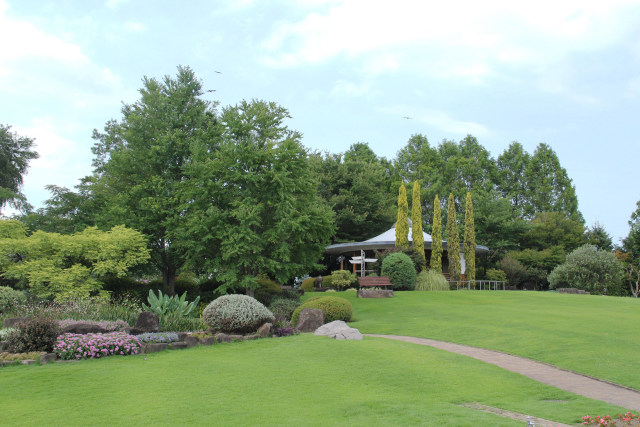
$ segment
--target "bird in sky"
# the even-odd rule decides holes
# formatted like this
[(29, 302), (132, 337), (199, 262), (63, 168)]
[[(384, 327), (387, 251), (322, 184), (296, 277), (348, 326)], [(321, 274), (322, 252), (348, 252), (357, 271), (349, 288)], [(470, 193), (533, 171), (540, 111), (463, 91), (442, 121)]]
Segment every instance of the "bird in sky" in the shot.
[(413, 119), (411, 117), (407, 116), (403, 116), (403, 119), (409, 119), (407, 120)]
[(206, 90), (206, 92), (214, 92), (217, 90)]
[(213, 71), (218, 74), (223, 74), (219, 71), (215, 70)]

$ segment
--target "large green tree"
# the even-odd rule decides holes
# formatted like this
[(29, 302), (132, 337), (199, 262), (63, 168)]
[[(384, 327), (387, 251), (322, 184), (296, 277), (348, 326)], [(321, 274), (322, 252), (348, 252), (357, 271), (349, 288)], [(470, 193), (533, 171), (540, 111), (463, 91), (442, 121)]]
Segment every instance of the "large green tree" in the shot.
[(162, 275), (165, 286), (169, 293), (173, 295), (176, 275), (187, 259), (184, 250), (176, 245), (176, 237), (183, 235), (185, 204), (185, 197), (197, 197), (193, 194), (185, 195), (184, 190), (190, 178), (187, 169), (192, 163), (195, 149), (212, 154), (217, 150), (219, 135), (214, 104), (199, 98), (203, 93), (202, 84), (189, 67), (179, 67), (176, 77), (166, 76), (161, 80), (144, 77), (139, 101), (123, 106), (121, 121), (108, 121), (102, 134), (94, 130), (94, 164), (95, 170), (91, 186), (92, 194), (104, 202), (104, 206), (97, 214), (96, 223), (104, 227), (116, 224), (122, 224), (140, 231), (149, 237), (152, 261)]
[(23, 176), (26, 172), (28, 167), (29, 161), (39, 157), (37, 153), (33, 150), (34, 140), (30, 138), (19, 135), (11, 130), (10, 126), (0, 124), (0, 213), (4, 206), (8, 204), (20, 210), (25, 211), (29, 209), (25, 196), (22, 194), (21, 189), (23, 182)]
[(611, 236), (609, 234), (600, 223), (596, 221), (592, 226), (585, 231), (585, 239), (586, 243), (595, 246), (597, 249), (611, 252), (613, 249), (613, 244)]
[(334, 233), (334, 218), (331, 209), (317, 194), (318, 183), (314, 177), (307, 153), (301, 142), (301, 133), (288, 128), (284, 122), (290, 116), (286, 109), (276, 104), (262, 101), (244, 102), (224, 109), (220, 118), (222, 133), (214, 155), (211, 154), (209, 144), (203, 141), (189, 167), (190, 180), (186, 183), (188, 190), (181, 210), (183, 223), (187, 226), (180, 236), (180, 245), (189, 256), (193, 267), (203, 269), (215, 275), (222, 284), (221, 290), (244, 289), (250, 294), (258, 285), (257, 278), (261, 274), (281, 282), (319, 267), (317, 263)]
[(527, 184), (527, 192), (529, 199), (524, 208), (524, 214), (530, 218), (534, 217), (537, 212), (561, 212), (571, 217), (582, 221), (582, 217), (578, 210), (578, 202), (574, 187), (565, 169), (560, 165), (560, 161), (553, 149), (546, 144), (540, 143), (534, 152), (524, 171), (524, 179)]
[(512, 142), (509, 146), (497, 159), (497, 188), (501, 195), (510, 201), (514, 210), (520, 217), (524, 217), (524, 210), (529, 200), (528, 194), (529, 190), (527, 183), (524, 178), (526, 169), (530, 161), (531, 156), (526, 152), (521, 144), (517, 142)]
[(319, 194), (329, 203), (335, 213), (337, 230), (334, 240), (335, 243), (366, 240), (388, 229), (395, 220), (395, 190), (391, 191), (391, 180), (389, 168), (385, 159), (379, 159), (365, 143), (356, 143), (344, 154), (313, 155), (310, 159), (320, 182), (318, 189)]

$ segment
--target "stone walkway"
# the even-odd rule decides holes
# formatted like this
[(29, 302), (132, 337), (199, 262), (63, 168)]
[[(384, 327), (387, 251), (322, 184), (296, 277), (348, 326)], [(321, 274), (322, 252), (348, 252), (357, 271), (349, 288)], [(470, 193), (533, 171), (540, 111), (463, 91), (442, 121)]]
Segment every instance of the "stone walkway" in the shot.
[(423, 338), (392, 335), (364, 334), (367, 336), (384, 338), (429, 346), (474, 358), (526, 376), (534, 380), (583, 396), (599, 400), (631, 410), (640, 411), (640, 391), (618, 385), (577, 373), (525, 358), (491, 350)]

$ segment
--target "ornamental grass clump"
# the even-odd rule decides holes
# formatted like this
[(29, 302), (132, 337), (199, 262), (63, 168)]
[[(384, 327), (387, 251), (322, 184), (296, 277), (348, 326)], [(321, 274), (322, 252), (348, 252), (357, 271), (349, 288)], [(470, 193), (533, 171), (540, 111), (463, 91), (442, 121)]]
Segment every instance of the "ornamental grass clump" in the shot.
[(273, 323), (275, 319), (273, 313), (257, 300), (251, 297), (244, 295), (223, 295), (212, 302), (203, 310), (203, 321), (210, 328), (227, 333), (248, 333), (256, 331), (262, 325), (268, 322)]
[(300, 302), (292, 299), (284, 298), (276, 298), (269, 306), (269, 310), (275, 315), (280, 315), (286, 319), (286, 320), (290, 320), (292, 315), (295, 310), (300, 304)]
[(416, 285), (415, 290), (420, 291), (449, 291), (450, 289), (449, 285), (446, 279), (442, 274), (435, 270), (432, 269), (427, 272), (423, 271), (424, 272), (419, 273), (416, 279)]
[(54, 346), (54, 351), (58, 359), (67, 360), (74, 360), (98, 358), (115, 355), (129, 355), (138, 354), (142, 343), (135, 336), (122, 332), (113, 332), (105, 334), (73, 334), (67, 333), (59, 336)]

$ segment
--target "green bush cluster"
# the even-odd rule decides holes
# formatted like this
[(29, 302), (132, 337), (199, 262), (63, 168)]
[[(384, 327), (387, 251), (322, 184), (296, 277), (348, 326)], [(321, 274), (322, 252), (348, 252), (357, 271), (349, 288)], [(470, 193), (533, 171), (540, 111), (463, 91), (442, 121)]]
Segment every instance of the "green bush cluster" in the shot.
[(18, 305), (22, 304), (26, 302), (26, 297), (24, 293), (13, 289), (9, 287), (0, 286), (0, 313), (5, 313), (10, 311)]
[(207, 326), (213, 329), (228, 333), (247, 333), (256, 331), (261, 325), (267, 322), (274, 322), (274, 318), (273, 313), (266, 308), (262, 303), (251, 297), (244, 295), (225, 295), (216, 299), (207, 306), (203, 312), (203, 320)]
[(506, 273), (502, 270), (498, 269), (488, 269), (486, 272), (485, 276), (486, 280), (503, 281), (507, 281), (507, 277)]
[(9, 333), (7, 339), (9, 351), (13, 353), (38, 352), (42, 351), (47, 352), (52, 352), (54, 344), (60, 332), (60, 327), (56, 321), (48, 318), (34, 318), (18, 324), (18, 330), (13, 332)]
[(382, 276), (388, 276), (390, 281), (395, 287), (396, 290), (413, 290), (415, 286), (416, 276), (416, 270), (413, 262), (410, 257), (403, 253), (399, 252), (395, 252), (385, 257), (382, 263), (382, 268), (381, 272)]
[(290, 320), (294, 311), (300, 304), (299, 300), (295, 300), (287, 298), (275, 298), (269, 306), (269, 310), (276, 316), (282, 316), (285, 320)]
[(445, 277), (439, 272), (434, 269), (427, 271), (423, 271), (418, 274), (416, 279), (416, 283), (415, 290), (420, 291), (449, 291), (450, 289), (449, 285)]
[[(317, 277), (311, 277), (309, 278), (304, 280), (301, 285), (301, 289), (302, 289), (306, 292), (313, 292), (314, 290), (314, 284)], [(331, 274), (327, 276), (323, 276), (322, 287), (332, 287), (333, 285), (332, 278)]]
[(303, 304), (296, 308), (291, 317), (291, 323), (296, 326), (301, 309), (308, 308), (319, 309), (323, 311), (325, 315), (325, 321), (329, 322), (337, 320), (350, 321), (353, 313), (353, 308), (350, 302), (343, 298), (332, 296), (320, 296), (310, 298), (303, 303)]
[(282, 286), (278, 283), (273, 280), (266, 278), (258, 278), (259, 289), (258, 287), (254, 293), (254, 298), (266, 306), (270, 304), (273, 299), (282, 293)]

